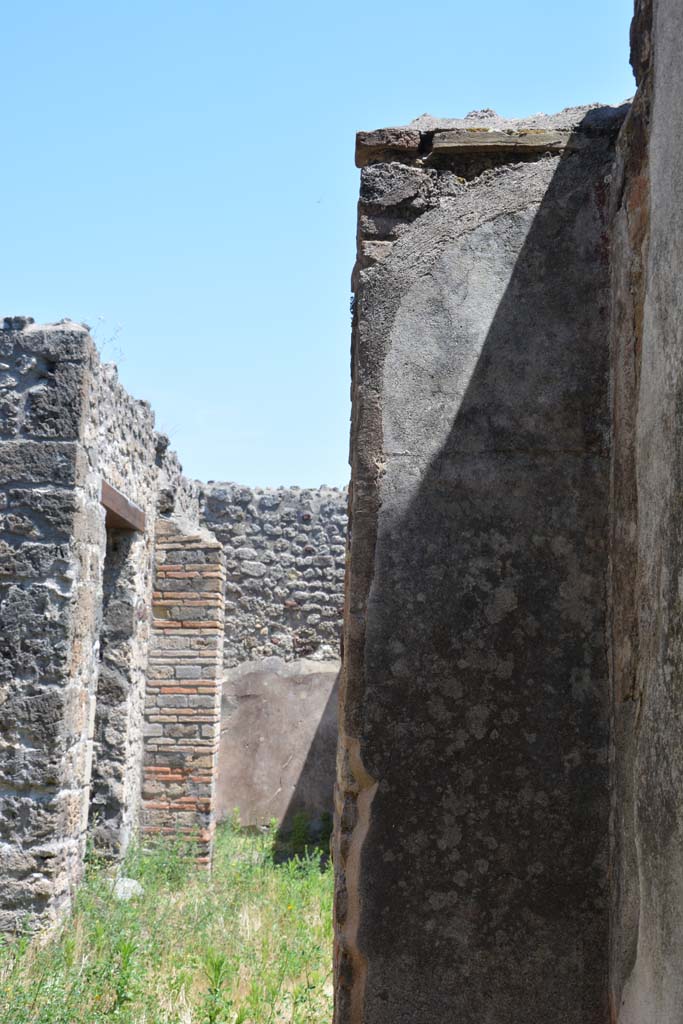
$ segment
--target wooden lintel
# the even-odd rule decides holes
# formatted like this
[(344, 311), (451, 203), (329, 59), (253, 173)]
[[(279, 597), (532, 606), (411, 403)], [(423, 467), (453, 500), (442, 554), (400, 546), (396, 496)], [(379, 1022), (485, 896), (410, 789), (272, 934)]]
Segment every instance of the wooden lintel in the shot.
[(544, 152), (558, 152), (572, 146), (573, 140), (570, 133), (561, 131), (530, 129), (515, 131), (502, 131), (478, 129), (456, 129), (435, 132), (432, 143), (431, 155), (451, 153), (475, 153), (512, 152), (523, 151), (535, 153)]
[(109, 528), (138, 531), (144, 531), (146, 522), (145, 512), (137, 505), (129, 500), (125, 495), (103, 480), (101, 490), (101, 503), (106, 511), (105, 524)]

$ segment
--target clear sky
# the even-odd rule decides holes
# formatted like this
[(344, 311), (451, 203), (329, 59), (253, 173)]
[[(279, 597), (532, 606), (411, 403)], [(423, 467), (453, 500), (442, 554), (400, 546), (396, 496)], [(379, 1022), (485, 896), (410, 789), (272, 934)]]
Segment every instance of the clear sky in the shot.
[(618, 103), (635, 90), (627, 58), (631, 0), (499, 0), (408, 3), (404, 0), (232, 3), (225, 0), (35, 0), (5, 4), (2, 14), (3, 242), (1, 249), (2, 314), (28, 314), (43, 322), (68, 317), (92, 324), (105, 360), (115, 361), (130, 393), (150, 401), (190, 476), (265, 485), (343, 485), (348, 477), (350, 277), (354, 256), (358, 174), (353, 161), (355, 130), (405, 123), (424, 112), (450, 117), (488, 106), (509, 117), (591, 102)]

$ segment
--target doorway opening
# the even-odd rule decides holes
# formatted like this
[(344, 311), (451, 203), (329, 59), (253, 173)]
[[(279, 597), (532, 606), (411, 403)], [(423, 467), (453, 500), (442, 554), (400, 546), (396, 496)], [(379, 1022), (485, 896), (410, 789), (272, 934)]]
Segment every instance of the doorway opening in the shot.
[(94, 848), (102, 855), (115, 858), (123, 856), (132, 835), (139, 810), (141, 786), (140, 759), (142, 744), (147, 641), (145, 590), (148, 573), (144, 572), (145, 557), (144, 513), (113, 488), (103, 483), (102, 502), (106, 510), (106, 545), (102, 581), (102, 606), (99, 635), (99, 658), (93, 729), (93, 752), (90, 791), (89, 826)]

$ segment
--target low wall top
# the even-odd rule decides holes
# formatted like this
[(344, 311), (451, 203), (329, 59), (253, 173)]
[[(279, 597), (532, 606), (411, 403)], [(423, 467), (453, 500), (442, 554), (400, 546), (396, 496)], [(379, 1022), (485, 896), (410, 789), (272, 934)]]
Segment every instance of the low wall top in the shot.
[(356, 137), (356, 166), (362, 167), (375, 162), (392, 161), (427, 164), (452, 149), (458, 153), (525, 152), (558, 152), (581, 144), (577, 136), (608, 133), (618, 129), (628, 109), (628, 103), (618, 107), (596, 105), (568, 108), (554, 115), (539, 114), (520, 119), (505, 119), (490, 110), (474, 111), (461, 119), (437, 118), (424, 114), (407, 125), (359, 132)]

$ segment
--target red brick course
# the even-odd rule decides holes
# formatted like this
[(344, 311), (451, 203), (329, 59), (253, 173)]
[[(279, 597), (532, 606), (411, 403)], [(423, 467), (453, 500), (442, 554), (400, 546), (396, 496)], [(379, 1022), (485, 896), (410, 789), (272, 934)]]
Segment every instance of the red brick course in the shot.
[[(207, 535), (183, 534), (181, 528), (171, 520), (158, 520), (156, 533), (154, 605), (146, 690), (142, 834), (193, 836), (198, 846), (198, 862), (210, 866), (215, 822), (214, 796), (219, 735), (223, 654), (224, 592), (225, 575), (221, 546)], [(173, 591), (164, 589), (171, 580), (175, 582)], [(193, 560), (184, 562), (182, 555)]]

